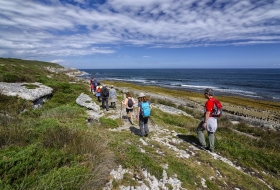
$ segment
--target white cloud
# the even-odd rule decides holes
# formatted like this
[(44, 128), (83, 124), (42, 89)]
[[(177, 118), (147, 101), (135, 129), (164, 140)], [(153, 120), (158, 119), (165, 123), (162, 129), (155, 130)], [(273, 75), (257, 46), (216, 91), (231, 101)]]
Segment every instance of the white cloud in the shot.
[(86, 4), (86, 1), (84, 0), (75, 0), (73, 1), (81, 4)]
[(109, 0), (105, 4), (86, 7), (90, 1), (82, 0), (73, 0), (78, 4), (77, 6), (57, 0), (51, 0), (46, 4), (33, 1), (12, 0), (14, 1), (0, 1), (0, 56), (6, 55), (53, 56), (74, 56), (96, 54), (110, 54), (116, 52), (116, 46), (123, 45), (145, 46), (154, 48), (163, 47), (173, 48), (224, 45), (236, 45), (268, 43), (279, 43), (280, 27), (280, 1), (272, 1), (272, 3), (260, 4), (260, 2), (234, 0), (229, 1), (223, 0), (217, 0), (211, 5), (209, 0), (143, 0), (139, 1), (123, 0)]
[(57, 60), (53, 60), (49, 62), (55, 63), (59, 63), (64, 62), (64, 60), (59, 59)]

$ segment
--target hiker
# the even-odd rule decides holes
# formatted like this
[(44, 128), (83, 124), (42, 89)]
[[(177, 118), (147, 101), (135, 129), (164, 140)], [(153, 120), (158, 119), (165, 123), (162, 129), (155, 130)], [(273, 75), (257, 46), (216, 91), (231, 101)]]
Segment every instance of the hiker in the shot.
[(109, 89), (108, 89), (106, 84), (104, 84), (101, 90), (100, 94), (102, 101), (102, 108), (105, 109), (106, 107), (106, 111), (109, 111), (108, 101), (109, 95)]
[(96, 92), (96, 89), (98, 85), (98, 81), (94, 78), (93, 82), (94, 86), (94, 92)]
[(94, 77), (92, 76), (90, 80), (90, 91), (93, 92), (94, 92), (95, 85), (94, 84)]
[[(151, 105), (144, 93), (141, 92), (138, 97), (138, 109), (136, 118), (139, 118), (139, 120), (140, 136), (143, 137), (143, 136), (147, 137), (149, 133), (148, 122), (149, 117), (151, 109), (152, 109)], [(146, 108), (148, 112), (149, 113), (147, 113), (144, 111), (143, 110), (143, 104), (145, 104), (149, 107)], [(143, 114), (148, 114), (147, 115), (143, 115)]]
[[(214, 106), (214, 96), (213, 98), (214, 93), (212, 89), (210, 88), (206, 88), (204, 91), (204, 95), (207, 100), (205, 104), (204, 113), (204, 117), (198, 126), (197, 129), (198, 140), (199, 140), (202, 149), (205, 149), (211, 151), (209, 152), (214, 152), (214, 141), (215, 137), (214, 134), (217, 128), (217, 117), (212, 117), (212, 114)], [(206, 144), (204, 134), (204, 130), (206, 130), (208, 134), (209, 142), (209, 146), (206, 146)]]
[(131, 93), (129, 92), (127, 92), (126, 95), (126, 99), (123, 101), (122, 102), (126, 107), (127, 118), (129, 122), (133, 125), (134, 125), (133, 121), (132, 121), (133, 105), (135, 104), (135, 100), (132, 97)]
[(112, 108), (115, 110), (116, 108), (117, 97), (116, 90), (115, 90), (113, 85), (111, 85), (111, 87), (109, 91), (109, 100)]
[(98, 83), (96, 89), (96, 94), (95, 94), (97, 98), (98, 101), (101, 102), (100, 98), (100, 94), (102, 87), (100, 83)]

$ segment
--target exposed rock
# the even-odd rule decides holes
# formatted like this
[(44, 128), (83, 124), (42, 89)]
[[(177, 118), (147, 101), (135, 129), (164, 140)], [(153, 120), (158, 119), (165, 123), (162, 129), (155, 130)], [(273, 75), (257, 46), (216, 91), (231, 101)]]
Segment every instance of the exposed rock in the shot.
[(44, 67), (51, 72), (58, 73), (64, 73), (70, 77), (74, 77), (79, 76), (84, 74), (85, 72), (80, 71), (74, 68), (64, 68), (48, 67)]
[[(134, 180), (138, 182), (139, 186), (119, 186), (119, 189), (124, 190), (129, 190), (133, 189), (138, 190), (143, 190), (148, 189), (146, 190), (153, 189), (151, 190), (169, 189), (168, 186), (172, 186), (172, 189), (178, 190), (182, 190), (186, 189), (181, 187), (182, 183), (180, 180), (178, 180), (176, 175), (171, 177), (168, 177), (167, 173), (164, 168), (163, 172), (162, 179), (158, 180), (155, 176), (151, 175), (147, 170), (143, 169), (141, 172), (141, 176), (144, 176), (142, 177), (138, 176), (133, 179)], [(114, 180), (118, 181), (123, 179), (124, 174), (126, 173), (133, 174), (127, 169), (123, 169), (121, 164), (117, 170), (112, 170), (110, 174), (113, 178), (105, 185), (107, 186), (102, 189), (104, 190), (108, 190), (112, 189), (113, 185), (112, 186), (113, 180)], [(143, 182), (145, 182), (146, 180), (147, 184)]]
[[(2, 94), (9, 96), (17, 96), (23, 99), (34, 101), (35, 101), (38, 99), (52, 94), (52, 91), (53, 89), (49, 87), (37, 82), (33, 83), (10, 83), (0, 82), (0, 89), (2, 92)], [(30, 89), (25, 86), (26, 85), (34, 85), (35, 89)]]
[[(5, 95), (8, 96), (17, 96), (20, 98), (33, 101), (33, 108), (36, 109), (40, 108), (44, 103), (45, 102), (49, 99), (52, 94), (53, 89), (49, 87), (37, 82), (33, 83), (10, 83), (0, 82), (0, 92)], [(28, 88), (27, 86), (32, 84), (32, 88)]]
[(94, 102), (93, 102), (91, 97), (89, 95), (82, 93), (81, 93), (79, 97), (76, 99), (76, 103), (81, 106), (86, 107), (88, 109), (92, 110), (96, 112), (99, 112), (100, 110), (100, 106), (99, 106)]
[(87, 118), (87, 122), (99, 121), (99, 118), (105, 115), (103, 114), (99, 114), (101, 113), (91, 110), (87, 110), (87, 113), (88, 117)]
[(88, 122), (99, 121), (99, 118), (105, 115), (102, 113), (100, 113), (100, 106), (96, 104), (96, 103), (92, 101), (92, 99), (89, 95), (82, 93), (81, 93), (79, 97), (76, 99), (76, 103), (81, 106), (86, 107), (88, 109), (87, 112), (88, 117), (87, 120)]

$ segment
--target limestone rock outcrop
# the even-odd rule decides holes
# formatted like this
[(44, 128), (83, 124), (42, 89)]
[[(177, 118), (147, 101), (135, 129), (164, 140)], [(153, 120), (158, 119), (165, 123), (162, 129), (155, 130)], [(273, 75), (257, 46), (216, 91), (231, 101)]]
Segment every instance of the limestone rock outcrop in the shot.
[(83, 93), (82, 92), (76, 100), (76, 103), (81, 106), (85, 107), (90, 110), (92, 110), (96, 112), (99, 112), (100, 110), (100, 106), (99, 106), (94, 102), (93, 102), (91, 97), (88, 95)]
[[(17, 96), (23, 99), (34, 101), (42, 97), (47, 96), (52, 94), (53, 89), (38, 82), (32, 83), (10, 83), (0, 82), (0, 89), (2, 94), (9, 96)], [(32, 85), (36, 88), (28, 88), (27, 85)]]
[(98, 119), (104, 115), (102, 114), (100, 114), (100, 106), (96, 104), (96, 103), (92, 101), (92, 98), (88, 95), (83, 93), (82, 92), (76, 100), (76, 103), (79, 105), (88, 109), (87, 111), (88, 117), (88, 122), (95, 121), (93, 120), (97, 121), (100, 120)]
[(52, 94), (53, 89), (38, 82), (32, 83), (10, 83), (0, 82), (0, 93), (1, 93), (7, 96), (17, 96), (20, 98), (33, 101), (33, 107), (35, 109), (39, 108), (45, 103), (43, 102), (47, 101)]

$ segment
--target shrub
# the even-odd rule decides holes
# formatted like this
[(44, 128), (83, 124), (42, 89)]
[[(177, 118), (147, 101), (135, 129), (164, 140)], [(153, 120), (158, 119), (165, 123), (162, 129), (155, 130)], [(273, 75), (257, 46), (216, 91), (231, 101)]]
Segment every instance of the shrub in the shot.
[(0, 147), (8, 146), (13, 145), (23, 146), (27, 145), (31, 141), (33, 134), (33, 133), (32, 129), (27, 126), (23, 125), (22, 126), (22, 121), (18, 120), (14, 120), (9, 123), (10, 124), (0, 126)]
[[(14, 147), (10, 147), (0, 152), (1, 158), (5, 158), (0, 160), (0, 173), (2, 184), (5, 186), (9, 186), (13, 189), (18, 189), (24, 187), (23, 189), (35, 188), (34, 184), (36, 184), (39, 176), (48, 175), (48, 171), (49, 172), (56, 168), (64, 167), (64, 166), (68, 168), (74, 160), (73, 155), (67, 154), (66, 156), (65, 152), (51, 149), (43, 149), (39, 146), (34, 144), (24, 148), (15, 146)], [(68, 180), (67, 183), (63, 182), (66, 184), (70, 182)], [(74, 183), (70, 185), (75, 185)]]
[(5, 115), (6, 113), (12, 117), (15, 117), (24, 110), (26, 109), (30, 109), (33, 105), (32, 101), (25, 100), (17, 97), (15, 96), (7, 96), (3, 94), (0, 93), (0, 113), (4, 114)]
[(107, 118), (101, 117), (99, 120), (101, 124), (101, 126), (105, 127), (106, 128), (115, 128), (119, 127), (121, 123), (120, 122), (119, 120), (114, 120), (110, 118)]
[(84, 118), (85, 112), (84, 108), (76, 106), (65, 105), (61, 105), (63, 106), (55, 107), (55, 108), (44, 111), (41, 116), (41, 119), (48, 118), (53, 118), (62, 121), (67, 122), (68, 120), (75, 119), (75, 117), (79, 118), (79, 116)]

